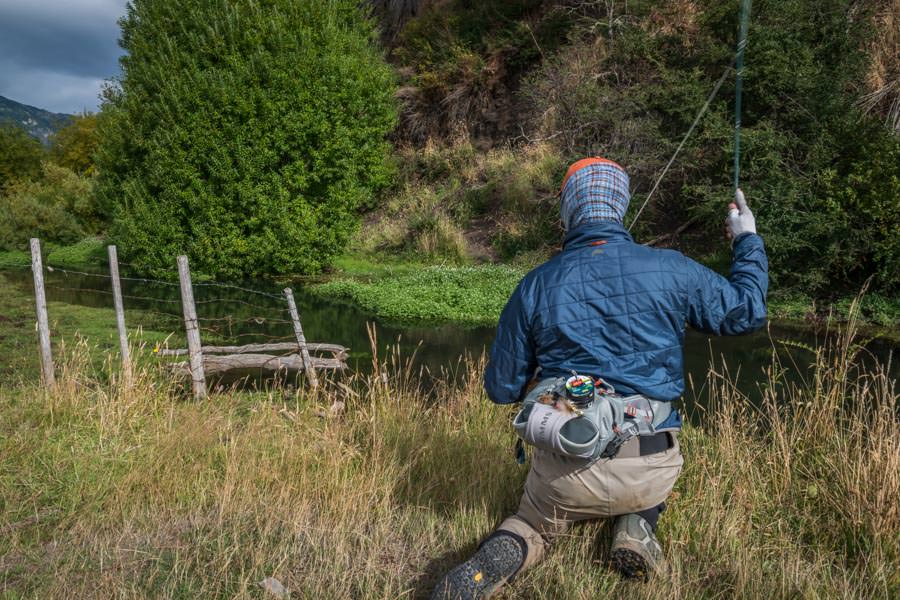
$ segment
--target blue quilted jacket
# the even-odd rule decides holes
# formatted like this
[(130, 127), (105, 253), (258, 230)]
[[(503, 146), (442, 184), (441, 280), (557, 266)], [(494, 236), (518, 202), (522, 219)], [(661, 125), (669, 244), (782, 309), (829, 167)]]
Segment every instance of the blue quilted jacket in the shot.
[(767, 260), (762, 239), (757, 234), (744, 234), (734, 241), (731, 275), (726, 278), (673, 250), (655, 249), (636, 244), (620, 222), (606, 221), (584, 224), (568, 232), (562, 253), (525, 275), (502, 312), (485, 377), (485, 387), (490, 399), (501, 405), (520, 401), (525, 387), (540, 366), (540, 378), (569, 375), (572, 371), (602, 377), (622, 393), (639, 393), (656, 400), (672, 401), (685, 392), (682, 347), (687, 323), (699, 331), (717, 335), (738, 335), (761, 328), (766, 320)]

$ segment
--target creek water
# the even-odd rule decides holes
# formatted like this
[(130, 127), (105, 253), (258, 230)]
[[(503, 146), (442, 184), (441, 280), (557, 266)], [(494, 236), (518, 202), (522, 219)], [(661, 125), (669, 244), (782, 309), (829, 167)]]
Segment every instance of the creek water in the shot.
[[(403, 359), (415, 356), (415, 364), (423, 369), (424, 387), (436, 377), (455, 378), (465, 357), (476, 358), (490, 349), (494, 334), (494, 327), (469, 327), (455, 324), (421, 325), (384, 322), (352, 305), (317, 297), (295, 284), (293, 288), (307, 341), (338, 343), (350, 349), (349, 367), (365, 371), (371, 369), (372, 353), (368, 327), (374, 328), (379, 355), (385, 356), (396, 345)], [(698, 401), (712, 361), (720, 365), (725, 361), (740, 390), (752, 399), (760, 398), (765, 369), (771, 365), (774, 352), (788, 369), (788, 378), (799, 381), (806, 376), (813, 356), (800, 345), (815, 346), (823, 342), (822, 336), (810, 329), (788, 328), (772, 324), (765, 330), (739, 337), (715, 337), (688, 330), (685, 342), (685, 369), (689, 384), (683, 404), (691, 413)], [(279, 288), (273, 284), (247, 283), (239, 287), (195, 282), (195, 295), (202, 336), (220, 343), (240, 344), (293, 339), (293, 332)], [(125, 278), (122, 282), (127, 325), (174, 332), (174, 339), (182, 338), (180, 297), (177, 285)], [(46, 274), (47, 301), (106, 308), (112, 308), (110, 281), (103, 273), (87, 274), (57, 269)], [(894, 344), (876, 340), (867, 345), (869, 360), (889, 361)], [(31, 272), (24, 270), (3, 271), (6, 279), (30, 294), (32, 289)]]

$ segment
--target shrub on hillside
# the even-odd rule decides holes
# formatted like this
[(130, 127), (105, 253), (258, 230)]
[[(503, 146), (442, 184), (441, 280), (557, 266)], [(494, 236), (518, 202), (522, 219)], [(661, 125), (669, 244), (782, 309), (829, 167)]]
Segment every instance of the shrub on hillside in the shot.
[(74, 173), (69, 169), (45, 162), (43, 166), (43, 176), (36, 181), (18, 182), (0, 194), (0, 248), (9, 250), (27, 248), (29, 238), (38, 237), (43, 241), (67, 244), (76, 242), (86, 235), (99, 232), (104, 222), (97, 204), (92, 180)]
[(538, 62), (543, 54), (564, 43), (569, 10), (547, 9), (556, 4), (540, 0), (447, 0), (440, 2), (423, 2), (413, 17), (407, 20), (395, 40), (392, 57), (406, 68), (401, 70), (404, 84), (399, 93), (403, 106), (399, 136), (406, 140), (421, 143), (432, 137), (445, 137), (463, 130), (490, 146), (492, 140), (519, 133), (515, 92), (521, 74)]
[(176, 254), (188, 253), (196, 271), (227, 277), (256, 276), (318, 271), (340, 252), (357, 223), (357, 209), (372, 202), (373, 190), (383, 185), (389, 176), (385, 135), (394, 125), (393, 77), (375, 43), (373, 26), (355, 0), (184, 1), (134, 0), (123, 20), (123, 73), (118, 86), (107, 93), (98, 159), (102, 197), (116, 216), (112, 234), (132, 263), (150, 273), (171, 267)]
[[(898, 288), (898, 192), (900, 169), (895, 138), (865, 119), (857, 104), (867, 65), (864, 49), (872, 34), (871, 9), (851, 0), (788, 0), (783, 2), (754, 4), (746, 66), (743, 123), (742, 182), (769, 250), (773, 288), (788, 288), (814, 294), (853, 293), (874, 273), (877, 289), (887, 291)], [(528, 78), (521, 94), (531, 105), (533, 135), (550, 139), (570, 157), (600, 154), (620, 161), (630, 172), (635, 193), (629, 223), (734, 53), (738, 6), (713, 0), (667, 0), (663, 2), (620, 4), (615, 20), (599, 3), (570, 33), (571, 43), (544, 61), (542, 67)], [(704, 255), (721, 246), (721, 218), (732, 193), (734, 77), (731, 72), (710, 110), (690, 138), (635, 230), (640, 241), (690, 222), (697, 224), (679, 239), (693, 255)]]
[(559, 227), (557, 190), (565, 168), (561, 155), (548, 145), (535, 145), (514, 149), (496, 149), (484, 154), (477, 152), (471, 143), (459, 142), (445, 146), (431, 143), (421, 150), (403, 149), (399, 156), (403, 186), (395, 191), (365, 229), (359, 243), (361, 250), (409, 253), (416, 257), (443, 258), (458, 262), (465, 258), (480, 260), (494, 258), (513, 259), (523, 252), (533, 257), (545, 255), (562, 241)]
[(833, 224), (837, 234), (833, 236), (832, 277), (857, 281), (873, 275), (875, 287), (887, 291), (900, 291), (900, 136), (872, 133), (869, 142), (858, 156), (844, 161), (825, 171), (822, 177), (823, 211)]

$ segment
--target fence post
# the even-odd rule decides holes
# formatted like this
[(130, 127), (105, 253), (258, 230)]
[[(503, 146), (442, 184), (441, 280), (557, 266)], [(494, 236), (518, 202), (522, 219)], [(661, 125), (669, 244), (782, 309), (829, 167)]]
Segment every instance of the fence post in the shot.
[(119, 336), (120, 348), (125, 384), (130, 387), (132, 380), (132, 367), (130, 359), (130, 352), (125, 324), (123, 304), (120, 279), (117, 256), (117, 249), (115, 245), (108, 245), (108, 251), (109, 265), (117, 326)]
[(301, 356), (307, 378), (313, 390), (318, 387), (318, 379), (310, 357), (295, 302), (292, 290), (291, 288), (285, 288), (283, 292), (286, 298)]
[(187, 257), (183, 255), (177, 258), (184, 318), (190, 361), (190, 368), (192, 380), (192, 388), (195, 398), (199, 400), (205, 398), (207, 393), (203, 365), (202, 349), (188, 261)]
[(51, 348), (48, 316), (44, 286), (43, 269), (40, 243), (38, 238), (30, 238), (30, 245), (34, 283), (37, 318), (43, 380), (46, 387), (55, 387), (55, 379)]

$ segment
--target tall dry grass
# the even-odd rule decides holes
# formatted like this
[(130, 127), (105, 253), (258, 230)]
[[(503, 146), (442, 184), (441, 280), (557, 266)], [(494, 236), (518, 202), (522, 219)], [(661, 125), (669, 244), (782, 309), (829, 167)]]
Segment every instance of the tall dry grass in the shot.
[[(461, 363), (462, 384), (439, 381), (430, 396), (422, 395), (416, 369), (394, 353), (377, 359), (371, 375), (356, 374), (312, 392), (279, 387), (263, 392), (227, 392), (197, 403), (152, 368), (141, 369), (132, 388), (109, 378), (105, 384), (90, 371), (84, 348), (69, 353), (54, 393), (28, 385), (0, 391), (0, 597), (103, 598), (263, 597), (258, 581), (274, 575), (298, 598), (401, 598), (423, 596), (447, 568), (473, 551), (479, 540), (515, 508), (526, 471), (511, 460), (510, 408), (491, 406), (481, 393), (481, 361)], [(714, 365), (698, 394), (707, 407), (701, 427), (687, 427), (681, 438), (687, 465), (661, 523), (660, 535), (669, 559), (670, 572), (648, 584), (623, 583), (606, 566), (609, 524), (592, 523), (572, 529), (543, 564), (517, 579), (501, 596), (507, 598), (875, 598), (897, 598), (900, 479), (900, 431), (896, 389), (883, 366), (864, 367), (851, 324), (830, 347), (815, 349), (816, 360), (803, 385), (789, 383), (777, 359), (761, 378), (765, 401), (753, 407), (723, 365)]]
[(874, 34), (868, 44), (869, 66), (866, 76), (867, 93), (858, 102), (865, 112), (874, 112), (884, 119), (885, 125), (896, 133), (900, 133), (900, 0), (875, 0), (869, 8), (873, 11), (872, 23)]
[(559, 241), (557, 189), (565, 165), (562, 155), (547, 143), (530, 144), (513, 150), (507, 146), (480, 153), (467, 139), (455, 139), (446, 144), (430, 142), (419, 148), (401, 148), (395, 157), (401, 168), (401, 184), (386, 200), (385, 205), (364, 224), (355, 243), (355, 250), (368, 254), (407, 254), (418, 260), (446, 259), (454, 262), (510, 260), (538, 254), (542, 260)]

